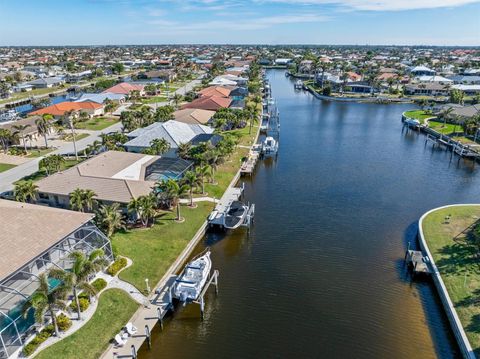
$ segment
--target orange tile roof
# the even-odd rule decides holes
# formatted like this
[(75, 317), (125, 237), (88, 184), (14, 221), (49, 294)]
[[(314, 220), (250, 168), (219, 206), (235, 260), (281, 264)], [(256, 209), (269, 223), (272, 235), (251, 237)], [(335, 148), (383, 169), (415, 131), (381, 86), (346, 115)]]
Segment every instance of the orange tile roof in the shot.
[(107, 93), (107, 92), (127, 95), (132, 91), (143, 91), (144, 89), (144, 85), (127, 83), (128, 82), (124, 82), (113, 86), (113, 87), (107, 89), (102, 93)]
[(199, 92), (200, 96), (202, 97), (206, 96), (207, 97), (212, 96), (227, 97), (231, 94), (231, 90), (224, 87), (218, 86), (211, 86), (204, 89)]
[(181, 109), (193, 108), (197, 109), (201, 109), (215, 111), (221, 108), (228, 108), (233, 100), (229, 98), (217, 96), (205, 96), (197, 99), (181, 107)]
[(38, 115), (49, 114), (55, 116), (60, 116), (65, 114), (65, 112), (72, 111), (79, 111), (87, 109), (98, 109), (103, 107), (104, 105), (93, 102), (61, 102), (63, 103), (56, 104), (34, 111), (29, 114), (32, 115)]

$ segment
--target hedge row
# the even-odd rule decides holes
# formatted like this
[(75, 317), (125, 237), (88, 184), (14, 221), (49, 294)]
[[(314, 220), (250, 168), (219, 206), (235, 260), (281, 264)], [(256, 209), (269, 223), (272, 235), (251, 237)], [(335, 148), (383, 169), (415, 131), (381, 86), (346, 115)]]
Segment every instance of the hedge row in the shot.
[(128, 263), (127, 264), (127, 259), (124, 257), (119, 257), (117, 260), (108, 267), (106, 271), (109, 275), (114, 276), (122, 269), (126, 267)]
[[(31, 355), (39, 346), (54, 334), (54, 327), (52, 323), (40, 331), (29, 343), (24, 346), (23, 351), (23, 355), (27, 357)], [(66, 331), (71, 327), (72, 323), (70, 319), (65, 314), (60, 314), (57, 318), (57, 324), (60, 331)]]

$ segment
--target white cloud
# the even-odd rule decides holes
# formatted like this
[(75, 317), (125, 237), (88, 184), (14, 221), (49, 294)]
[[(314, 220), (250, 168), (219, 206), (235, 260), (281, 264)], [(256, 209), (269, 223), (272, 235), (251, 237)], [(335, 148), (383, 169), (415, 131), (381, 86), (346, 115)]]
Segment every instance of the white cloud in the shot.
[(215, 20), (192, 23), (176, 22), (161, 20), (156, 20), (148, 21), (149, 24), (153, 25), (157, 25), (162, 29), (159, 29), (162, 33), (166, 31), (171, 32), (212, 32), (216, 33), (219, 31), (246, 31), (264, 29), (277, 25), (281, 25), (299, 23), (310, 23), (327, 21), (330, 19), (326, 16), (311, 14), (298, 14), (294, 15), (286, 15), (263, 17), (254, 17), (246, 19), (238, 19), (234, 21)]
[(258, 2), (263, 3), (270, 2), (313, 5), (328, 4), (340, 5), (358, 10), (377, 11), (393, 11), (408, 10), (432, 8), (453, 7), (480, 2), (480, 0), (255, 0)]

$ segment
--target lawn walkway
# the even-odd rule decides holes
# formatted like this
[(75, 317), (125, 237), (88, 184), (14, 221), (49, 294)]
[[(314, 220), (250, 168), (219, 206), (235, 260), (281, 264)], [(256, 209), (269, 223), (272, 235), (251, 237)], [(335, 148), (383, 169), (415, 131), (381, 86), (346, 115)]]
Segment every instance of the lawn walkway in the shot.
[[(461, 233), (480, 218), (480, 205), (476, 206), (458, 206), (439, 209), (429, 214), (423, 221), (423, 230), (425, 239), (450, 297), (472, 347), (478, 357), (480, 353), (480, 297), (480, 286), (479, 245), (475, 244), (470, 234)], [(449, 220), (445, 222), (445, 216), (452, 216)]]
[(139, 306), (127, 293), (119, 289), (109, 289), (101, 294), (96, 312), (92, 318), (81, 328), (75, 333), (52, 346), (45, 349), (35, 356), (36, 359), (70, 359), (74, 358), (89, 359), (95, 359), (99, 358), (108, 346), (111, 339), (117, 334), (133, 315)]

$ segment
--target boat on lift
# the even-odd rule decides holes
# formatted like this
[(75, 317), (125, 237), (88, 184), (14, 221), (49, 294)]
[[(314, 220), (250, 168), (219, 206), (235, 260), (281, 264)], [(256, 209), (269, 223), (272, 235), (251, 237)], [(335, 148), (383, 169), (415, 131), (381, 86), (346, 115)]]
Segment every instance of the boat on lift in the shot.
[(261, 152), (263, 156), (274, 155), (277, 153), (278, 149), (278, 143), (273, 137), (269, 136), (268, 135), (262, 143), (262, 145)]
[(185, 305), (186, 304), (197, 300), (200, 295), (203, 288), (208, 280), (212, 265), (210, 254), (211, 253), (209, 248), (207, 248), (206, 252), (202, 253), (187, 264), (184, 269), (181, 275), (177, 278), (175, 282), (173, 296)]
[(244, 222), (249, 210), (249, 206), (245, 205), (242, 201), (232, 201), (226, 210), (223, 217), (223, 227), (227, 229), (235, 229), (241, 226)]
[(296, 90), (300, 90), (303, 89), (303, 82), (301, 80), (297, 80), (295, 83), (294, 87)]

